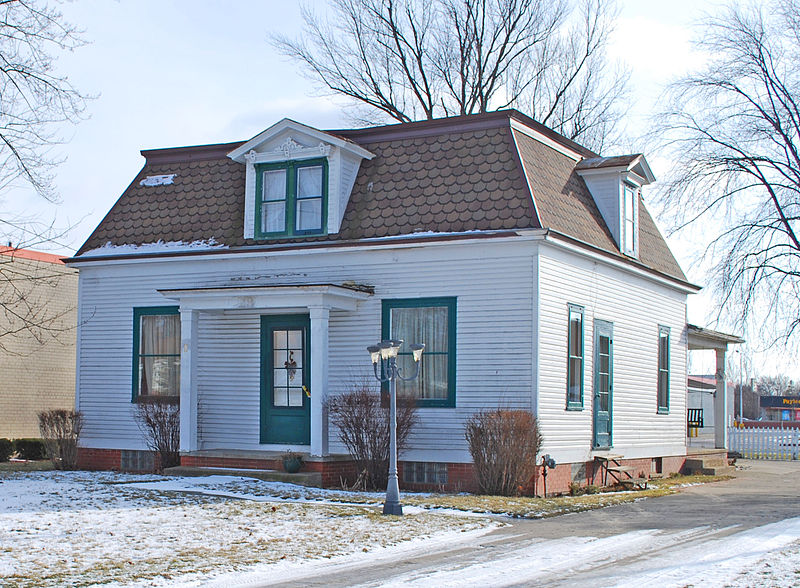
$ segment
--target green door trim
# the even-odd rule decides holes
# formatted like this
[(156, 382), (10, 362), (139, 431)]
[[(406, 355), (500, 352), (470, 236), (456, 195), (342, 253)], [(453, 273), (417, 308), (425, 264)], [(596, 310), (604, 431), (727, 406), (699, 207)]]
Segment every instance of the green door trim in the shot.
[(274, 354), (272, 333), (274, 329), (303, 329), (302, 385), (310, 390), (310, 319), (308, 314), (289, 314), (285, 315), (261, 315), (260, 375), (260, 444), (281, 444), (310, 445), (310, 398), (303, 393), (303, 407), (275, 407), (272, 402), (273, 380), (273, 362)]
[[(596, 319), (594, 323), (593, 400), (593, 431), (592, 444), (594, 449), (607, 449), (613, 447), (613, 323), (607, 321)], [(599, 402), (601, 393), (600, 350), (600, 337), (608, 338), (608, 393), (607, 412), (599, 410)]]

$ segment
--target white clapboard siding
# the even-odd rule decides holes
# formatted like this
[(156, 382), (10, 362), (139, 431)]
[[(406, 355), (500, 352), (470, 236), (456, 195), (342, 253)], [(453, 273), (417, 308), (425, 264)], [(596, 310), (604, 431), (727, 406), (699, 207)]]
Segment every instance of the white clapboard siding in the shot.
[[(365, 346), (380, 339), (381, 298), (457, 296), (457, 375), (456, 408), (420, 408), (420, 420), (406, 456), (410, 459), (468, 460), (463, 432), (464, 421), (477, 409), (488, 406), (531, 407), (533, 385), (530, 365), (533, 331), (532, 244), (463, 244), (360, 252), (341, 250), (318, 255), (231, 256), (221, 261), (213, 258), (87, 266), (81, 270), (81, 306), (85, 322), (81, 330), (80, 404), (88, 419), (82, 442), (88, 447), (143, 448), (140, 432), (131, 418), (132, 308), (170, 304), (157, 290), (232, 285), (311, 284), (353, 282), (375, 286), (375, 296), (361, 303), (356, 313), (332, 312), (330, 319), (329, 393), (341, 393), (371, 369)], [(260, 313), (259, 312), (200, 313), (198, 355), (199, 440), (201, 448), (259, 448)], [(334, 429), (330, 430), (331, 452), (343, 451)]]
[[(335, 249), (319, 253), (284, 252), (276, 254), (216, 256), (130, 263), (91, 264), (81, 269), (81, 311), (85, 324), (81, 327), (79, 384), (80, 408), (88, 416), (82, 444), (100, 448), (143, 448), (141, 434), (131, 417), (132, 308), (170, 304), (157, 289), (255, 285), (340, 284), (348, 281), (374, 286), (375, 295), (360, 303), (356, 312), (330, 312), (328, 394), (338, 394), (372, 375), (365, 347), (380, 338), (381, 299), (450, 296), (457, 297), (457, 375), (455, 408), (423, 408), (405, 459), (468, 462), (463, 423), (478, 409), (499, 407), (537, 409), (547, 448), (560, 462), (587, 459), (591, 443), (592, 323), (594, 316), (614, 322), (614, 446), (629, 455), (668, 455), (684, 440), (686, 335), (685, 330), (685, 294), (640, 277), (543, 244), (539, 261), (535, 242), (508, 243), (480, 241), (363, 251)], [(201, 448), (259, 449), (260, 319), (259, 311), (230, 311), (222, 313), (199, 313), (197, 355), (198, 437)], [(586, 306), (585, 409), (581, 412), (565, 412), (566, 376), (566, 302)], [(656, 416), (656, 354), (659, 324), (671, 326), (671, 414)], [(333, 426), (329, 433), (330, 451), (344, 452)], [(536, 379), (541, 390), (537, 408)]]
[[(547, 452), (551, 453), (557, 461), (572, 462), (591, 459), (593, 419), (592, 409), (593, 387), (594, 319), (613, 322), (613, 451), (629, 457), (642, 457), (685, 453), (686, 352), (687, 338), (685, 320), (686, 295), (652, 281), (545, 244), (540, 248), (539, 269), (540, 304), (539, 309), (539, 393), (538, 416)], [(584, 407), (582, 411), (567, 411), (566, 404), (568, 303), (584, 306)], [(659, 325), (670, 326), (670, 411), (667, 415), (657, 414), (657, 356)]]

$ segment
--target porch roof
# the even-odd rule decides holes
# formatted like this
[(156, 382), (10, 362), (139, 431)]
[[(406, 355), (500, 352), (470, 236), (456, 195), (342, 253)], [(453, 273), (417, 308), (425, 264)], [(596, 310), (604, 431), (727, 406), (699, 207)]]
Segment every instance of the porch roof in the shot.
[(690, 324), (687, 324), (688, 332), (688, 346), (689, 350), (703, 350), (712, 349), (727, 350), (728, 344), (741, 344), (745, 342), (741, 337)]
[(357, 303), (370, 297), (372, 293), (368, 287), (328, 284), (314, 285), (265, 285), (208, 287), (181, 289), (161, 289), (157, 291), (168, 299), (178, 301), (182, 308), (197, 310), (225, 310), (327, 308), (334, 310), (355, 311)]

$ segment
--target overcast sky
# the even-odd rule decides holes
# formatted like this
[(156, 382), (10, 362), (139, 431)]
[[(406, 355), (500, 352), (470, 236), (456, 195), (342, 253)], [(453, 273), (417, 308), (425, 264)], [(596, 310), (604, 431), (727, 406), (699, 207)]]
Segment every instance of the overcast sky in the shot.
[[(52, 206), (25, 188), (5, 193), (0, 201), (0, 214), (36, 216), (72, 229), (55, 243), (37, 247), (69, 256), (80, 246), (142, 167), (141, 149), (235, 141), (249, 138), (286, 116), (321, 129), (348, 126), (348, 121), (336, 99), (316, 96), (312, 84), (298, 73), (295, 66), (276, 54), (267, 41), (271, 30), (299, 35), (302, 27), (299, 4), (291, 0), (202, 0), (169, 2), (165, 0), (78, 0), (61, 6), (66, 19), (85, 31), (87, 45), (58, 59), (58, 67), (81, 91), (97, 97), (88, 104), (88, 119), (63, 131), (68, 141), (55, 151), (66, 159), (58, 169), (56, 183), (62, 202)], [(665, 83), (698, 64), (700, 57), (691, 51), (692, 23), (715, 5), (707, 0), (660, 2), (629, 0), (619, 2), (622, 8), (610, 55), (631, 67), (635, 106), (627, 117), (631, 132), (646, 128), (648, 115), (654, 111)], [(701, 284), (705, 281), (692, 266), (697, 244), (671, 243), (690, 279)], [(707, 325), (711, 306), (706, 295), (690, 297), (689, 321)], [(649, 159), (657, 177), (665, 173), (665, 162)]]

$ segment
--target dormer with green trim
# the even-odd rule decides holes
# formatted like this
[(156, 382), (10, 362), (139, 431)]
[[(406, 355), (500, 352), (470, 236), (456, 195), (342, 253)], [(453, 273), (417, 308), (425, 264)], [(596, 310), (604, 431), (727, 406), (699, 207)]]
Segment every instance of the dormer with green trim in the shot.
[(373, 154), (352, 142), (288, 119), (283, 119), (228, 154), (230, 159), (246, 165), (245, 198), (243, 237), (251, 239), (262, 240), (299, 236), (334, 234), (338, 232), (362, 160), (374, 158)]

